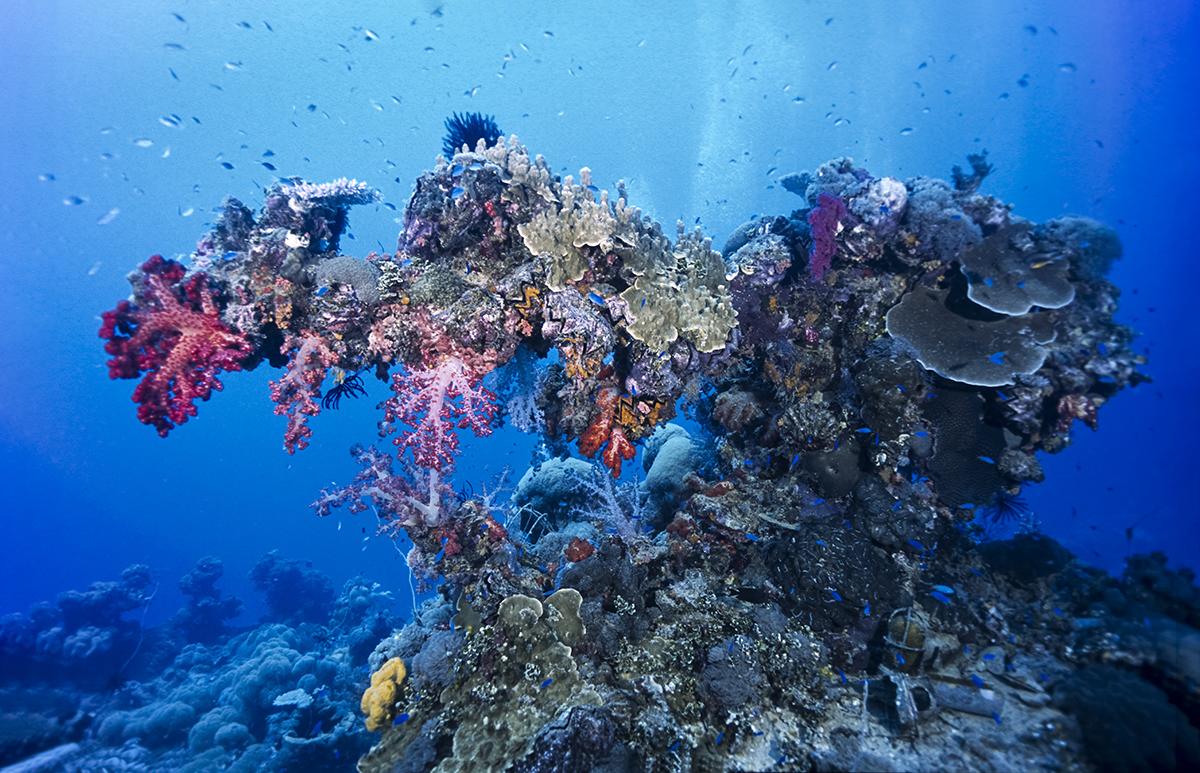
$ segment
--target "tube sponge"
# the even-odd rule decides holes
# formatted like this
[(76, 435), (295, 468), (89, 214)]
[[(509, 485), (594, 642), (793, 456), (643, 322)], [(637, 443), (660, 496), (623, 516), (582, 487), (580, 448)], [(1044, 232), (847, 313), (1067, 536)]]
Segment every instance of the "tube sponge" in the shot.
[(364, 691), (360, 705), (362, 712), (366, 715), (365, 724), (368, 731), (375, 732), (382, 731), (393, 718), (398, 690), (407, 674), (403, 659), (396, 657), (385, 662), (371, 677), (371, 685)]

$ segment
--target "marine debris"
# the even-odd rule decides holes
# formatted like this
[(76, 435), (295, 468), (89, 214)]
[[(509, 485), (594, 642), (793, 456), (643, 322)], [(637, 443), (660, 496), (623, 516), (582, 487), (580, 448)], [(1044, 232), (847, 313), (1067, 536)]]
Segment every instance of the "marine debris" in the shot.
[[(1176, 705), (1196, 716), (1195, 673), (1159, 637), (1196, 636), (1195, 622), (1152, 595), (1114, 608), (1096, 589), (1126, 586), (1080, 566), (1048, 540), (1023, 532), (1010, 542), (982, 541), (988, 514), (1044, 475), (1034, 454), (1064, 450), (1076, 418), (1094, 427), (1100, 405), (1143, 379), (1131, 331), (1113, 321), (1118, 292), (1102, 275), (1121, 250), (1112, 230), (1080, 217), (1033, 224), (978, 189), (990, 167), (980, 156), (954, 180), (877, 178), (843, 157), (785, 183), (804, 200), (795, 212), (748, 221), (718, 252), (700, 230), (665, 229), (629, 203), (623, 185), (602, 192), (587, 169), (561, 179), (512, 136), (443, 157), (415, 183), (396, 251), (355, 261), (337, 253), (349, 206), (371, 199), (361, 183), (275, 186), (257, 214), (234, 199), (184, 266), (160, 259), (132, 275), (133, 295), (106, 318), (113, 377), (142, 378), (140, 418), (165, 434), (195, 412), (196, 393), (170, 385), (218, 385), (216, 373), (270, 364), (288, 371), (271, 395), (288, 421), (285, 448), (304, 448), (329, 374), (374, 374), (392, 393), (381, 405), (380, 446), (354, 449), (363, 471), (349, 485), (320, 492), (316, 512), (375, 510), (380, 532), (409, 538), (408, 566), (433, 596), (413, 622), (380, 642), (370, 661), (384, 688), (362, 674), (363, 705), (379, 738), (359, 770), (735, 770), (1079, 767), (1089, 761), (1088, 733), (1108, 720), (1082, 707), (1098, 680), (1091, 669), (1135, 667), (1126, 693), (1189, 738)], [(454, 492), (459, 430), (485, 437), (507, 422), (540, 433), (554, 456), (527, 472), (510, 504)], [(1105, 639), (1096, 629), (1131, 625), (1140, 613), (1149, 621), (1135, 638)], [(1188, 743), (1144, 753), (1193, 760)]]

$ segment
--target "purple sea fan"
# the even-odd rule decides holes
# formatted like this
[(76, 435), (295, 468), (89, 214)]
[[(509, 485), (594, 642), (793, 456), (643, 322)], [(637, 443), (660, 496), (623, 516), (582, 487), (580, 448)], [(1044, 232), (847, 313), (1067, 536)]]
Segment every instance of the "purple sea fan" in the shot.
[(810, 226), (813, 245), (810, 252), (809, 271), (813, 280), (820, 281), (831, 266), (833, 256), (837, 249), (836, 236), (839, 231), (841, 222), (848, 213), (844, 201), (839, 197), (823, 192), (818, 195), (817, 206), (809, 212), (807, 220)]

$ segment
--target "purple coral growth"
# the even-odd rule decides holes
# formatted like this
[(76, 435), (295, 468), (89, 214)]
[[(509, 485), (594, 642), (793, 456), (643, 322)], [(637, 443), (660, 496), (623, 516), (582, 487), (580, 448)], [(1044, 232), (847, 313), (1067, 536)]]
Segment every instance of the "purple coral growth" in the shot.
[(811, 277), (819, 282), (831, 266), (833, 256), (837, 249), (836, 238), (841, 222), (847, 215), (847, 207), (840, 197), (823, 192), (818, 195), (817, 206), (809, 212), (808, 217), (813, 244), (810, 253), (809, 269)]

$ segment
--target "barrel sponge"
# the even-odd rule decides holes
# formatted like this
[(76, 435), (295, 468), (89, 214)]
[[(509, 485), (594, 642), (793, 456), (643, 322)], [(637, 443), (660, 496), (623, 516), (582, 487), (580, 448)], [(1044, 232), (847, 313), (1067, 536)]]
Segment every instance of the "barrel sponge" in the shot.
[(1035, 306), (1051, 309), (1061, 308), (1072, 302), (1076, 292), (1068, 278), (1069, 264), (1066, 253), (1041, 250), (1034, 239), (1032, 226), (1027, 223), (1016, 223), (1003, 227), (963, 253), (960, 258), (961, 269), (968, 282), (968, 299), (990, 310), (1007, 315), (1024, 315)]
[(370, 686), (364, 691), (360, 705), (362, 712), (366, 715), (365, 724), (368, 731), (375, 732), (383, 730), (393, 718), (399, 685), (403, 683), (407, 673), (403, 660), (399, 657), (390, 659), (372, 674)]
[(1043, 345), (1055, 340), (1051, 319), (1040, 313), (994, 319), (965, 317), (946, 305), (951, 291), (919, 287), (906, 295), (886, 315), (887, 332), (893, 337), (907, 343), (922, 366), (948, 379), (973, 386), (997, 387), (1012, 384), (1016, 376), (1031, 374), (1041, 367), (1048, 355)]

